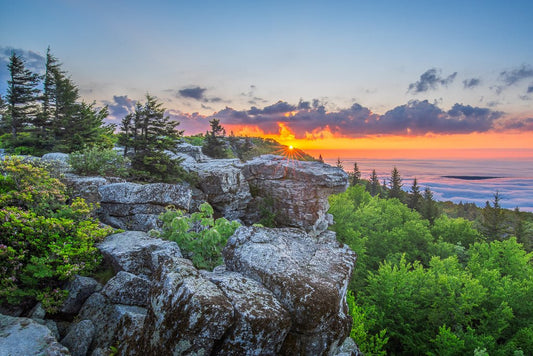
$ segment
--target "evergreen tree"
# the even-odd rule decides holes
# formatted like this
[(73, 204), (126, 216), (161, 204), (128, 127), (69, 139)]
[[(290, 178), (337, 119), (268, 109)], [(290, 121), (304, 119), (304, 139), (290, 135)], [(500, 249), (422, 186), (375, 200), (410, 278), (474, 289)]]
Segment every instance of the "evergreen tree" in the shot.
[(337, 168), (344, 169), (343, 163), (342, 162), (339, 156), (336, 164), (336, 166)]
[(146, 103), (142, 105), (138, 103), (134, 113), (127, 115), (123, 121), (121, 127), (122, 133), (120, 142), (132, 150), (131, 154), (132, 166), (132, 173), (135, 178), (142, 181), (162, 181), (171, 182), (183, 179), (186, 175), (182, 167), (179, 166), (180, 161), (172, 158), (164, 151), (168, 150), (175, 153), (177, 144), (184, 131), (178, 131), (174, 128), (180, 123), (172, 122), (169, 117), (164, 114), (165, 110), (156, 98), (146, 94)]
[(76, 104), (76, 108), (69, 120), (70, 124), (64, 128), (65, 135), (62, 142), (67, 151), (70, 152), (77, 150), (84, 146), (104, 146), (106, 143), (104, 139), (105, 135), (111, 135), (114, 129), (113, 125), (104, 126), (104, 120), (109, 114), (107, 107), (99, 109), (95, 108), (95, 103), (89, 104), (83, 103)]
[(376, 171), (374, 168), (373, 170), (370, 177), (369, 186), (369, 191), (371, 195), (371, 196), (375, 196), (379, 194), (381, 189), (380, 190), (380, 185), (379, 180), (377, 176)]
[(348, 173), (349, 177), (349, 182), (350, 186), (354, 186), (358, 184), (360, 181), (361, 176), (361, 172), (359, 170), (358, 166), (356, 162), (354, 162), (354, 166), (353, 171)]
[(50, 126), (54, 117), (55, 117), (56, 105), (55, 101), (57, 88), (55, 82), (55, 73), (60, 72), (60, 65), (57, 59), (50, 53), (50, 47), (48, 47), (46, 56), (45, 71), (43, 78), (43, 92), (41, 98), (42, 105), (41, 110), (35, 121), (34, 125), (38, 131), (37, 135), (40, 140), (47, 140), (51, 134), (51, 130)]
[(37, 114), (37, 107), (39, 76), (25, 67), (25, 63), (22, 57), (12, 52), (8, 66), (10, 77), (8, 81), (7, 98), (7, 109), (8, 115), (4, 116), (8, 121), (13, 140), (16, 140), (19, 133), (33, 122)]
[(525, 232), (524, 222), (520, 211), (518, 207), (517, 206), (514, 210), (514, 214), (513, 235), (517, 238), (518, 242), (522, 243), (524, 242)]
[(422, 218), (429, 220), (430, 224), (433, 224), (435, 220), (438, 216), (438, 208), (436, 202), (433, 198), (433, 194), (428, 186), (426, 187), (424, 192), (421, 211)]
[(413, 185), (411, 186), (411, 190), (409, 198), (408, 207), (417, 211), (420, 211), (422, 199), (423, 198), (418, 185), (416, 177), (415, 177), (413, 181)]
[(7, 125), (6, 120), (7, 122), (6, 104), (4, 100), (0, 94), (0, 136), (6, 133), (7, 131)]
[(482, 231), (486, 237), (492, 240), (499, 239), (503, 237), (505, 227), (504, 224), (504, 214), (503, 210), (500, 205), (500, 196), (498, 191), (494, 195), (493, 205), (491, 206), (488, 200), (482, 212)]
[(401, 190), (402, 184), (402, 180), (399, 172), (395, 166), (391, 172), (389, 198), (396, 198), (400, 200), (402, 200), (403, 196), (403, 191)]
[(324, 163), (324, 160), (321, 154), (319, 154), (318, 161), (322, 163)]
[(220, 125), (220, 121), (217, 119), (213, 119), (209, 121), (211, 130), (206, 132), (204, 144), (202, 148), (202, 152), (207, 155), (214, 158), (226, 158), (227, 156), (225, 149), (225, 143), (224, 139), (225, 133), (225, 129)]

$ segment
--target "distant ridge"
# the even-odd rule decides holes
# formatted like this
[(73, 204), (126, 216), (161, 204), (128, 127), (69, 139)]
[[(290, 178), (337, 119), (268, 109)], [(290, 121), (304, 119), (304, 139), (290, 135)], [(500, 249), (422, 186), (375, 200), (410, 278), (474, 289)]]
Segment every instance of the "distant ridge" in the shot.
[(441, 177), (446, 178), (458, 179), (467, 180), (478, 180), (495, 179), (502, 178), (504, 177), (488, 176), (456, 176), (447, 175)]

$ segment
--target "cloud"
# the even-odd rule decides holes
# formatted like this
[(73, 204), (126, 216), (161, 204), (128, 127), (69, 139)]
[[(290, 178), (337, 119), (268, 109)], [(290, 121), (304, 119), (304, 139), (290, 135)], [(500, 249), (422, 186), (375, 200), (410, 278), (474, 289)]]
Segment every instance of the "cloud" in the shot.
[(500, 80), (504, 82), (506, 86), (510, 86), (524, 79), (533, 77), (533, 68), (529, 65), (524, 64), (520, 67), (512, 70), (506, 71), (502, 71), (499, 76)]
[(528, 85), (527, 92), (528, 94), (533, 93), (533, 85), (532, 83), (529, 87)]
[(477, 78), (471, 78), (469, 79), (463, 80), (463, 84), (465, 89), (470, 89), (480, 85), (481, 84), (481, 80)]
[(198, 87), (185, 88), (178, 91), (179, 95), (185, 98), (191, 98), (197, 100), (205, 100), (204, 96), (204, 92), (208, 89), (197, 86)]
[(457, 72), (452, 73), (452, 74), (445, 78), (441, 76), (441, 70), (436, 68), (431, 68), (424, 73), (420, 76), (420, 80), (416, 82), (409, 85), (408, 92), (419, 93), (426, 92), (430, 90), (435, 90), (440, 85), (446, 86), (454, 81), (457, 74)]
[(292, 105), (283, 101), (261, 108), (253, 107), (249, 110), (240, 111), (227, 107), (212, 116), (219, 119), (224, 124), (256, 127), (267, 134), (277, 134), (281, 125), (291, 129), (298, 138), (311, 137), (318, 137), (322, 133), (327, 132), (332, 135), (348, 137), (361, 137), (379, 134), (390, 135), (424, 135), (429, 133), (442, 134), (453, 134), (479, 132), (484, 132), (494, 129), (496, 121), (503, 117), (503, 113), (487, 108), (474, 107), (469, 105), (455, 104), (450, 110), (446, 111), (440, 108), (433, 102), (413, 100), (404, 105), (398, 106), (382, 115), (377, 114), (357, 103), (348, 108), (326, 112), (323, 105), (316, 101), (314, 106), (302, 100), (298, 105)]
[(126, 94), (121, 96), (113, 96), (113, 101), (104, 101), (104, 104), (108, 107), (110, 115), (110, 121), (117, 120), (121, 120), (127, 115), (135, 110), (135, 106), (137, 101), (130, 99)]

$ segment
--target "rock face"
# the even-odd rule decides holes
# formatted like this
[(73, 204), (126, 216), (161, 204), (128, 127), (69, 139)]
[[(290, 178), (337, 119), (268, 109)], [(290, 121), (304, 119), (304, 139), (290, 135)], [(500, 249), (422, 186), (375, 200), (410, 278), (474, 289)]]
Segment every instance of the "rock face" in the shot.
[(238, 159), (211, 159), (204, 163), (198, 163), (194, 165), (194, 170), (198, 175), (200, 179), (199, 185), (207, 200), (219, 214), (225, 217), (229, 220), (242, 219), (246, 212), (246, 208), (251, 199), (249, 185), (241, 171), (242, 165)]
[(302, 228), (308, 232), (316, 234), (326, 230), (330, 222), (327, 213), (329, 206), (327, 199), (329, 195), (345, 191), (348, 185), (348, 178), (346, 173), (341, 169), (319, 162), (296, 161), (273, 155), (264, 155), (247, 162), (244, 166), (243, 173), (247, 180), (254, 195), (272, 200), (272, 208), (276, 213), (278, 225), (282, 226)]
[(184, 259), (172, 261), (165, 261), (160, 267), (156, 277), (157, 283), (152, 289), (150, 299), (151, 301), (140, 339), (140, 347), (142, 354), (151, 355), (183, 355), (188, 354), (209, 355), (213, 349), (217, 340), (221, 339), (233, 322), (233, 308), (230, 302), (216, 285), (202, 277), (189, 260)]
[(23, 355), (27, 356), (36, 355), (48, 355), (53, 356), (66, 355), (70, 355), (67, 349), (62, 345), (57, 342), (51, 331), (47, 327), (27, 318), (21, 318), (8, 316), (0, 314), (0, 356)]
[(116, 272), (123, 271), (136, 275), (151, 276), (157, 269), (159, 265), (159, 259), (176, 259), (182, 257), (181, 252), (177, 244), (174, 242), (151, 238), (147, 233), (139, 231), (128, 231), (108, 236), (98, 247), (107, 262), (113, 267)]
[(273, 229), (253, 227), (240, 227), (229, 240), (223, 252), (227, 269), (240, 273), (261, 283), (272, 292), (284, 307), (289, 311), (292, 321), (292, 328), (284, 342), (281, 352), (288, 355), (302, 354), (309, 355), (327, 354), (335, 351), (350, 332), (351, 321), (345, 300), (346, 292), (356, 259), (355, 254), (348, 248), (339, 244), (335, 239), (334, 233), (324, 233), (317, 240), (298, 229)]
[(73, 325), (72, 325), (67, 334), (61, 341), (62, 344), (68, 348), (72, 356), (85, 356), (94, 337), (95, 329), (93, 323), (89, 320), (83, 320)]
[(235, 319), (234, 323), (225, 334), (225, 338), (220, 342), (216, 350), (218, 355), (244, 355), (248, 354), (259, 355), (273, 355), (278, 354), (291, 326), (290, 315), (273, 294), (259, 283), (239, 273), (222, 271), (204, 272), (204, 276), (217, 285), (231, 302), (235, 311)]
[(150, 281), (147, 278), (138, 276), (121, 270), (117, 275), (110, 279), (106, 284), (102, 291), (102, 294), (108, 297), (112, 303), (118, 304), (133, 305), (145, 307), (148, 305), (148, 296), (150, 291), (151, 285)]
[(96, 291), (100, 290), (102, 287), (97, 281), (91, 278), (82, 276), (76, 275), (74, 279), (67, 284), (66, 289), (69, 293), (60, 310), (61, 313), (74, 315), (80, 310), (81, 306), (90, 295)]
[(189, 185), (184, 183), (175, 184), (159, 183), (141, 185), (133, 183), (117, 183), (100, 186), (98, 190), (101, 198), (101, 206), (99, 217), (101, 221), (115, 227), (127, 230), (139, 230), (146, 231), (158, 227), (160, 223), (157, 217), (164, 211), (166, 206), (171, 205), (179, 209), (183, 209), (189, 211), (192, 205), (193, 192)]
[(99, 187), (110, 184), (124, 182), (124, 180), (120, 178), (106, 178), (97, 176), (93, 177), (88, 177), (71, 174), (66, 174), (61, 180), (73, 193), (70, 197), (79, 197), (84, 198), (86, 202), (91, 203), (100, 203), (101, 199), (99, 192)]

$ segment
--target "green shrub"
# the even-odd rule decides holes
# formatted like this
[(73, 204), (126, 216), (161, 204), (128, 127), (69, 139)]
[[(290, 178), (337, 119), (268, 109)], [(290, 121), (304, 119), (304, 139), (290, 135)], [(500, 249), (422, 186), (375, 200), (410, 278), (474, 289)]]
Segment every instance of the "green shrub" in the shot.
[(128, 174), (129, 159), (120, 154), (112, 149), (108, 149), (96, 147), (91, 147), (72, 153), (69, 158), (69, 163), (77, 174), (84, 175), (92, 175), (111, 176), (126, 177)]
[(193, 264), (198, 268), (211, 270), (222, 263), (221, 251), (226, 244), (228, 239), (240, 225), (237, 221), (230, 221), (224, 218), (213, 219), (213, 208), (207, 203), (203, 203), (200, 207), (200, 211), (186, 217), (182, 211), (169, 208), (169, 209), (159, 217), (163, 222), (163, 227), (162, 232), (151, 231), (154, 235), (169, 240), (177, 242), (184, 256), (192, 260)]
[(100, 264), (101, 257), (94, 244), (113, 231), (109, 228), (100, 228), (98, 222), (90, 217), (93, 207), (80, 198), (67, 205), (64, 185), (55, 178), (51, 178), (45, 170), (22, 162), (17, 159), (9, 158), (0, 163), (1, 184), (0, 195), (0, 304), (18, 304), (40, 300), (47, 311), (55, 312), (67, 293), (61, 288), (65, 282), (76, 274), (87, 274)]

